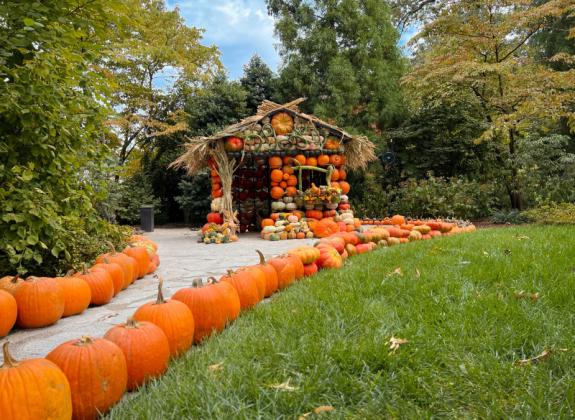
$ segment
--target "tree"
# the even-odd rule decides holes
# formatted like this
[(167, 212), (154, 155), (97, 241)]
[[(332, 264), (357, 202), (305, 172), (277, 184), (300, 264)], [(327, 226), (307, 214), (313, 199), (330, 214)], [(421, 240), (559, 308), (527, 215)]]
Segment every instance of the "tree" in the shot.
[(477, 138), (476, 142), (495, 140), (506, 146), (497, 157), (511, 205), (515, 210), (523, 207), (517, 160), (517, 141), (535, 126), (548, 125), (563, 117), (571, 117), (571, 126), (575, 126), (575, 116), (567, 106), (575, 101), (575, 71), (556, 71), (536, 60), (530, 50), (532, 38), (548, 25), (550, 18), (561, 16), (573, 9), (573, 3), (569, 0), (554, 0), (538, 5), (526, 0), (475, 0), (471, 1), (447, 3), (435, 19), (425, 26), (414, 42), (418, 49), (415, 68), (403, 80), (418, 96), (415, 101), (421, 104), (422, 98), (434, 97), (438, 100), (448, 101), (463, 94), (471, 94), (484, 111), (486, 127)]
[(250, 60), (248, 64), (244, 66), (243, 75), (239, 82), (247, 93), (247, 108), (250, 113), (255, 113), (259, 105), (264, 99), (275, 100), (276, 82), (276, 78), (271, 70), (256, 53)]
[(390, 10), (385, 0), (345, 0), (336, 2), (329, 0), (303, 1), (297, 0), (267, 0), (268, 10), (276, 19), (276, 32), (281, 42), (280, 53), (283, 60), (283, 66), (280, 72), (280, 91), (285, 101), (301, 96), (309, 98), (302, 106), (306, 110), (327, 118), (335, 118), (340, 124), (365, 130), (369, 127), (376, 130), (395, 124), (402, 113), (401, 95), (398, 83), (404, 69), (404, 61), (397, 46), (399, 36), (390, 19)]
[(181, 95), (173, 95), (174, 91), (190, 93), (200, 84), (209, 81), (220, 67), (217, 48), (201, 46), (202, 30), (186, 26), (177, 8), (171, 11), (167, 11), (164, 0), (127, 0), (129, 11), (128, 18), (132, 25), (130, 35), (112, 47), (113, 59), (102, 64), (112, 71), (112, 79), (115, 84), (113, 107), (119, 111), (118, 117), (110, 121), (117, 130), (119, 141), (119, 163), (123, 165), (136, 147), (147, 148), (152, 139), (173, 134), (187, 131), (187, 118), (178, 101)]
[(103, 141), (106, 133), (103, 122), (108, 110), (106, 81), (94, 63), (112, 37), (111, 27), (122, 28), (122, 4), (116, 1), (45, 0), (0, 2), (0, 275), (10, 272), (42, 274), (54, 274), (92, 256), (107, 238), (119, 243), (121, 236), (118, 230), (105, 223), (97, 214), (94, 205), (99, 198), (89, 168), (99, 173), (109, 152)]

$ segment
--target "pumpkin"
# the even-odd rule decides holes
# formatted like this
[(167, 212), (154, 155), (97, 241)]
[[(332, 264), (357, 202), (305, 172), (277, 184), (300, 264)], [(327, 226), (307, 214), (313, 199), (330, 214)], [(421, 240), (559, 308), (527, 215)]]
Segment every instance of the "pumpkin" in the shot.
[(297, 154), (294, 159), (301, 165), (306, 165), (306, 161), (307, 161), (306, 157), (302, 154)]
[(137, 321), (133, 318), (129, 318), (126, 323), (115, 326), (106, 332), (104, 338), (114, 343), (121, 349), (124, 354), (127, 367), (127, 390), (134, 390), (151, 378), (158, 377), (166, 370), (170, 356), (170, 349), (168, 340), (162, 329), (150, 322), (141, 322)]
[(391, 223), (394, 225), (404, 225), (405, 223), (405, 217), (400, 215), (394, 215), (391, 219)]
[(211, 197), (215, 199), (223, 196), (223, 190), (221, 189), (213, 191), (212, 190)]
[(1, 386), (0, 399), (0, 419), (7, 420), (42, 419), (65, 420), (72, 418), (72, 400), (70, 386), (65, 374), (52, 362), (43, 358), (15, 361), (8, 350), (9, 342), (4, 342), (3, 347), (4, 362), (0, 368), (0, 382)]
[(266, 262), (264, 256), (262, 252), (258, 250), (255, 251), (259, 254), (260, 261), (257, 267), (264, 273), (266, 284), (264, 297), (268, 297), (277, 291), (278, 287), (278, 275), (276, 270), (273, 265)]
[(318, 164), (318, 162), (316, 158), (314, 157), (310, 157), (306, 158), (306, 166), (316, 167)]
[(296, 235), (296, 239), (305, 239), (305, 233), (303, 232), (298, 232)]
[(335, 166), (338, 167), (344, 164), (345, 163), (345, 159), (343, 155), (342, 155), (335, 154), (330, 156), (330, 163)]
[(313, 232), (316, 237), (321, 238), (327, 237), (335, 233), (339, 232), (339, 227), (336, 222), (330, 219), (323, 219), (316, 223), (313, 228)]
[(340, 181), (346, 180), (347, 178), (347, 172), (342, 168), (341, 167), (338, 171), (339, 176), (338, 176)]
[(121, 399), (126, 390), (128, 376), (126, 360), (122, 350), (113, 342), (103, 339), (96, 339), (85, 336), (79, 339), (74, 339), (66, 342), (53, 349), (46, 358), (59, 367), (69, 381), (72, 395), (72, 408), (74, 419), (96, 419)]
[[(296, 188), (292, 186), (288, 186), (285, 191), (286, 195), (289, 197), (295, 197), (297, 194), (297, 190)], [(296, 209), (297, 209), (297, 205), (293, 208)], [(292, 207), (294, 206), (289, 206)]]
[(238, 152), (242, 150), (244, 146), (243, 140), (241, 138), (235, 137), (231, 136), (233, 137), (227, 137), (224, 144), (224, 149), (229, 152)]
[(340, 140), (334, 137), (328, 137), (324, 145), (324, 148), (328, 150), (336, 150), (340, 148)]
[(262, 229), (267, 226), (274, 226), (274, 220), (270, 218), (266, 218), (268, 219), (263, 219), (261, 223), (261, 227)]
[(299, 257), (295, 255), (291, 255), (289, 254), (284, 258), (291, 259), (295, 274), (295, 279), (299, 279), (303, 277), (304, 275), (304, 265)]
[(147, 250), (142, 247), (136, 247), (128, 246), (122, 251), (133, 258), (137, 261), (138, 269), (138, 278), (142, 278), (147, 274), (148, 266), (150, 261), (150, 257)]
[(340, 171), (336, 170), (331, 173), (331, 177), (330, 180), (333, 181), (338, 181), (339, 179), (339, 172)]
[(64, 298), (64, 311), (62, 317), (66, 317), (82, 313), (90, 305), (91, 299), (91, 289), (87, 282), (80, 278), (71, 276), (65, 276), (67, 277), (56, 278), (62, 289)]
[(337, 213), (336, 210), (325, 210), (327, 211), (323, 211), (322, 217), (325, 218), (333, 217), (336, 216)]
[(285, 135), (291, 133), (293, 129), (294, 123), (292, 116), (286, 112), (277, 112), (271, 119), (271, 125), (275, 131), (276, 135)]
[(317, 266), (323, 269), (340, 268), (343, 264), (343, 260), (341, 256), (338, 252), (333, 246), (326, 245), (319, 247), (320, 252), (320, 256), (316, 262)]
[(254, 306), (260, 301), (257, 281), (254, 278), (249, 272), (228, 270), (227, 274), (220, 278), (220, 282), (227, 282), (233, 285), (237, 292), (240, 300), (240, 306), (242, 310), (249, 309)]
[(288, 166), (292, 163), (293, 159), (291, 156), (287, 155), (285, 156), (284, 156), (282, 161), (284, 165)]
[(171, 356), (176, 357), (185, 352), (191, 347), (194, 335), (194, 319), (192, 313), (186, 304), (180, 301), (172, 299), (165, 301), (162, 290), (163, 280), (161, 277), (158, 286), (158, 292), (156, 301), (147, 303), (137, 309), (133, 316), (136, 321), (148, 321), (158, 326), (165, 334), (168, 340)]
[(273, 169), (270, 174), (270, 177), (271, 181), (280, 183), (283, 179), (283, 177), (284, 173), (279, 169)]
[(315, 263), (311, 263), (304, 266), (304, 276), (307, 277), (314, 275), (318, 272), (318, 267)]
[(17, 304), (15, 298), (11, 294), (4, 290), (0, 290), (0, 338), (6, 336), (10, 331), (13, 327), (16, 321), (17, 317)]
[(223, 218), (220, 212), (209, 212), (207, 216), (207, 222), (210, 223), (214, 223), (219, 225), (223, 224)]
[(320, 252), (316, 247), (310, 246), (301, 246), (288, 251), (288, 254), (298, 256), (304, 265), (308, 265), (314, 263), (319, 257)]
[(283, 163), (282, 159), (278, 156), (273, 156), (268, 159), (268, 163), (269, 167), (273, 169), (277, 169), (281, 168)]
[(266, 287), (266, 276), (264, 272), (256, 265), (252, 265), (254, 266), (249, 266), (240, 268), (239, 271), (244, 271), (249, 273), (253, 277), (256, 282), (259, 298), (260, 301), (264, 299), (265, 295)]
[(277, 200), (282, 198), (284, 194), (284, 189), (280, 187), (272, 187), (270, 191), (270, 194), (273, 199)]
[(283, 181), (279, 183), (279, 187), (283, 189), (285, 189), (287, 186), (287, 182)]
[(401, 242), (399, 238), (394, 237), (390, 237), (386, 239), (386, 243), (387, 242), (389, 246), (399, 245)]
[(188, 306), (192, 313), (194, 318), (194, 342), (199, 342), (215, 331), (219, 331), (223, 330), (227, 322), (235, 320), (239, 316), (240, 310), (240, 302), (238, 294), (234, 287), (230, 283), (224, 282), (210, 284), (206, 286), (202, 285), (201, 279), (195, 279), (192, 284), (192, 287), (178, 290), (172, 297), (172, 299), (181, 301)]
[(18, 308), (17, 325), (22, 328), (35, 328), (42, 327), (54, 324), (62, 317), (65, 306), (64, 292), (61, 286), (54, 278), (42, 277), (29, 277), (19, 286), (14, 295)]
[(222, 187), (220, 183), (212, 182), (211, 188), (211, 192), (212, 191), (220, 190)]
[(321, 154), (323, 155), (319, 155), (317, 159), (317, 164), (320, 166), (325, 166), (329, 165), (330, 161), (330, 157), (327, 155)]
[(93, 305), (103, 305), (109, 302), (114, 295), (114, 283), (112, 278), (105, 270), (99, 270), (93, 271), (84, 269), (84, 271), (73, 275), (85, 281), (91, 289), (91, 299), (90, 303)]
[(323, 214), (322, 211), (318, 210), (307, 210), (305, 216), (306, 214), (306, 218), (318, 219), (318, 220), (323, 218)]
[(125, 281), (124, 276), (124, 272), (121, 266), (115, 263), (104, 264), (98, 263), (91, 267), (91, 271), (105, 271), (109, 274), (112, 279), (114, 288), (114, 296), (116, 296), (123, 288)]
[(289, 286), (295, 279), (296, 274), (292, 259), (283, 257), (271, 258), (268, 262), (275, 268), (278, 278), (278, 288), (283, 289)]
[(350, 257), (353, 256), (354, 256), (358, 253), (357, 252), (355, 245), (351, 243), (347, 243), (345, 249)]
[(124, 284), (123, 289), (129, 286), (137, 277), (137, 273), (134, 272), (134, 268), (137, 263), (134, 259), (123, 253), (116, 253), (114, 247), (110, 242), (110, 244), (112, 251), (111, 253), (101, 255), (96, 258), (96, 263), (115, 263), (119, 264), (122, 268), (124, 272), (124, 278), (126, 283)]
[(6, 291), (11, 294), (14, 295), (15, 292), (20, 286), (23, 281), (18, 275), (14, 276), (6, 276), (1, 278), (0, 281), (0, 290), (2, 290)]
[[(293, 175), (294, 173), (294, 169), (293, 167), (289, 165), (285, 165), (282, 169), (282, 171), (284, 174)], [(290, 157), (286, 157), (291, 160), (292, 158)], [(285, 157), (284, 160), (285, 162)]]
[(294, 175), (290, 175), (287, 181), (287, 185), (291, 187), (293, 187), (297, 185), (298, 184), (298, 180), (296, 176)]
[(332, 181), (331, 183), (330, 181), (330, 186), (333, 188), (339, 189), (341, 190), (340, 184), (337, 182)]

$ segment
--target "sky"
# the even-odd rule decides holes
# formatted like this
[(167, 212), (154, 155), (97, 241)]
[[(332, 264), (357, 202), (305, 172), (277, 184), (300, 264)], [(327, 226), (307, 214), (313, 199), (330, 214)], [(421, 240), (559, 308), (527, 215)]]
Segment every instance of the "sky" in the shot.
[[(221, 53), (221, 60), (226, 68), (231, 79), (237, 79), (241, 76), (244, 66), (254, 54), (258, 54), (270, 67), (273, 71), (277, 71), (280, 63), (280, 58), (276, 48), (278, 41), (274, 36), (274, 20), (268, 15), (265, 0), (166, 0), (169, 8), (178, 7), (187, 24), (199, 28), (205, 29), (203, 43), (205, 45), (216, 45)], [(400, 40), (400, 45), (405, 45), (406, 41), (416, 32), (416, 28), (408, 28)]]

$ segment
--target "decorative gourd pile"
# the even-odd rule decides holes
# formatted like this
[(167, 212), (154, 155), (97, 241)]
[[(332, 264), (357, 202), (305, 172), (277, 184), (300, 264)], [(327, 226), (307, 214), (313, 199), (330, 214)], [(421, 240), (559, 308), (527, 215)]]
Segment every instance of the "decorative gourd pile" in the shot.
[(65, 277), (37, 277), (33, 276), (23, 279), (18, 276), (7, 276), (0, 279), (0, 337), (6, 336), (15, 325), (21, 328), (35, 328), (48, 326), (54, 324), (64, 317), (80, 314), (91, 305), (103, 305), (111, 301), (111, 299), (135, 281), (156, 270), (160, 263), (156, 243), (143, 236), (135, 235), (130, 238), (130, 244), (119, 254), (112, 248), (112, 252), (99, 256), (93, 266), (89, 268), (85, 267), (81, 272), (69, 272)]
[(475, 231), (476, 227), (472, 223), (464, 221), (435, 219), (424, 220), (412, 219), (406, 220), (402, 215), (394, 215), (393, 217), (382, 219), (384, 220), (365, 219), (361, 222), (365, 225), (371, 225), (380, 226), (388, 230), (393, 238), (397, 238), (404, 242), (411, 240), (426, 239), (430, 239), (441, 236), (450, 236), (455, 234)]
[[(210, 222), (205, 224), (199, 232), (199, 237), (198, 242), (209, 244), (220, 244), (237, 241), (238, 239), (237, 235), (233, 234), (230, 228), (226, 222), (221, 224), (214, 222)], [(222, 216), (216, 213), (220, 217)]]
[[(266, 260), (259, 250), (259, 263), (228, 272), (218, 280), (210, 278), (206, 284), (200, 279), (195, 279), (191, 287), (180, 289), (168, 301), (164, 298), (160, 279), (157, 299), (141, 306), (127, 322), (113, 327), (101, 338), (83, 337), (66, 342), (53, 349), (45, 359), (34, 359), (17, 362), (11, 356), (6, 342), (3, 347), (4, 363), (0, 368), (0, 418), (4, 420), (27, 418), (33, 413), (40, 418), (95, 418), (109, 410), (126, 392), (137, 388), (166, 371), (169, 361), (185, 353), (191, 346), (222, 330), (237, 318), (241, 312), (254, 307), (262, 300), (289, 286), (301, 278), (315, 275), (319, 270), (341, 268), (347, 258), (385, 246), (435, 237), (429, 234), (435, 230), (443, 235), (470, 232), (474, 230), (474, 225), (461, 226), (441, 221), (405, 221), (404, 216), (393, 216), (388, 224), (359, 232), (338, 231), (327, 235), (337, 222), (328, 218), (320, 221), (322, 238), (313, 246), (302, 246), (291, 249), (286, 254)], [(133, 252), (134, 266), (138, 273), (142, 273), (145, 251)], [(124, 258), (115, 253), (111, 258)], [(150, 241), (145, 247), (154, 245)]]

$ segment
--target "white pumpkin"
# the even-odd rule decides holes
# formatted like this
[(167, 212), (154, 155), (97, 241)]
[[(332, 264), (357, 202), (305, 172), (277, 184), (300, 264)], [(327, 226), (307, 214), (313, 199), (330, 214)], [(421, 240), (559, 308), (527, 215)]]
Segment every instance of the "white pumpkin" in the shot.
[(349, 199), (347, 195), (341, 195), (340, 197), (341, 203), (347, 203)]
[(287, 217), (287, 219), (290, 223), (294, 223), (299, 221), (298, 217), (295, 215), (291, 215)]
[(292, 203), (293, 201), (293, 197), (286, 196), (284, 197), (283, 198), (283, 202), (286, 203)]
[(222, 198), (220, 197), (216, 198), (214, 198), (211, 202), (211, 211), (214, 212), (221, 212), (222, 208)]
[(262, 231), (264, 234), (269, 233), (275, 233), (276, 231), (276, 227), (274, 226), (265, 226)]
[(286, 203), (285, 203), (282, 201), (275, 201), (271, 203), (271, 207), (273, 211), (277, 212), (278, 211), (283, 211), (286, 207)]
[(293, 203), (287, 203), (286, 205), (286, 209), (292, 211), (292, 210), (296, 210), (297, 209), (297, 205), (296, 204), (292, 202)]

